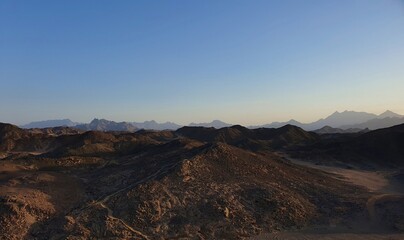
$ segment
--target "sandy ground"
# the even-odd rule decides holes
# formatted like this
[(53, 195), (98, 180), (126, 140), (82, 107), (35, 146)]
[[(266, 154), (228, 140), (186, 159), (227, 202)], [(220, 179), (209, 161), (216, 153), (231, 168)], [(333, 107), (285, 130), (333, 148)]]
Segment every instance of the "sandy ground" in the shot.
[(326, 226), (312, 227), (307, 229), (296, 231), (290, 231), (264, 234), (250, 239), (262, 239), (276, 240), (315, 240), (319, 239), (326, 240), (344, 240), (348, 239), (353, 240), (400, 240), (404, 239), (404, 234), (387, 232), (383, 225), (383, 220), (379, 219), (375, 209), (375, 205), (381, 203), (394, 200), (404, 200), (403, 186), (391, 182), (388, 178), (390, 172), (384, 171), (369, 171), (357, 169), (348, 169), (340, 167), (318, 165), (308, 162), (288, 158), (292, 163), (324, 171), (341, 180), (346, 181), (352, 184), (367, 188), (372, 195), (368, 200), (367, 205), (368, 217), (365, 219), (357, 219), (350, 228), (344, 228), (332, 226)]
[(348, 182), (357, 185), (367, 188), (370, 192), (379, 193), (379, 192), (386, 193), (397, 193), (400, 191), (393, 186), (387, 178), (388, 172), (379, 172), (362, 170), (354, 169), (348, 169), (339, 167), (318, 165), (312, 163), (294, 159), (289, 159), (292, 163), (305, 166), (312, 168), (321, 170), (334, 175), (334, 177)]

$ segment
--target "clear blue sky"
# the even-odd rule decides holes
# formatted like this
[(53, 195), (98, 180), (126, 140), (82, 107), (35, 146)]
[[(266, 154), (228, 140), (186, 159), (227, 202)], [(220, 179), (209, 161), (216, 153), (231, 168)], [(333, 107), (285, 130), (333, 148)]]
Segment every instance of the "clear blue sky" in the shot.
[(357, 1), (351, 0), (319, 1), (254, 1), (223, 0), (205, 1), (188, 0), (178, 1), (33, 1), (4, 0), (0, 2), (0, 121), (21, 124), (36, 120), (69, 118), (75, 121), (88, 122), (94, 117), (130, 121), (158, 120), (182, 123), (210, 121), (214, 119), (247, 125), (294, 119), (306, 122), (318, 119), (335, 111), (352, 110), (379, 113), (388, 109), (404, 114), (404, 1), (375, 0)]

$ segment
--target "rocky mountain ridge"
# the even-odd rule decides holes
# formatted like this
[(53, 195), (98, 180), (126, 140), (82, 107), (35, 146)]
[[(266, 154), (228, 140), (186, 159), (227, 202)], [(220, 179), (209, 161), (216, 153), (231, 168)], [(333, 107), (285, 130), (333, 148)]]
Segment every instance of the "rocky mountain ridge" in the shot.
[[(250, 126), (247, 128), (278, 128), (287, 125), (292, 125), (297, 126), (307, 131), (315, 131), (327, 126), (329, 127), (342, 129), (346, 132), (351, 132), (354, 130), (361, 131), (367, 129), (373, 130), (381, 128), (385, 128), (404, 123), (404, 116), (388, 110), (378, 115), (372, 113), (349, 111), (339, 112), (337, 111), (325, 118), (311, 123), (302, 123), (293, 119), (286, 122), (275, 122), (268, 124), (254, 126)], [(46, 128), (60, 126), (76, 127), (82, 130), (118, 131), (135, 131), (136, 129), (155, 130), (176, 130), (184, 126), (182, 125), (171, 122), (159, 123), (153, 120), (142, 122), (124, 122), (116, 123), (116, 122), (103, 119), (95, 119), (88, 124), (77, 124), (68, 119), (63, 120), (51, 120), (39, 122), (35, 122), (21, 126), (24, 128)], [(191, 123), (187, 126), (213, 127), (217, 129), (231, 126), (233, 125), (219, 120), (213, 120), (212, 122), (204, 123)]]

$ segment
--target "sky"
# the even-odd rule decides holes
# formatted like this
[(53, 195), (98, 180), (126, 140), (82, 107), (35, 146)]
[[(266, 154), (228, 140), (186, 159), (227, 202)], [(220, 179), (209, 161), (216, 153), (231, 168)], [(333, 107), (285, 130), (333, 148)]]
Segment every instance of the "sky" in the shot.
[(88, 122), (95, 117), (118, 121), (136, 121), (155, 120), (159, 122), (171, 121), (183, 124), (194, 122), (207, 122), (216, 119), (235, 124), (252, 125), (294, 119), (304, 122), (314, 121), (337, 111), (351, 110), (381, 113), (387, 109), (404, 114), (404, 1), (348, 0), (318, 1), (282, 0), (276, 1), (262, 0), (236, 0), (110, 1), (97, 0), (39, 1), (1, 0), (0, 5), (0, 121), (21, 124), (39, 120), (68, 118), (80, 122)]

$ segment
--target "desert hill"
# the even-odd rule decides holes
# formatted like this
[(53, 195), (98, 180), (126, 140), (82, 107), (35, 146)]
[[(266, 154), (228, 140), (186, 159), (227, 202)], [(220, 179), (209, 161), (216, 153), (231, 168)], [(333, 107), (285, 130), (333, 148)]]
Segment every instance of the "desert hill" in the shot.
[[(164, 156), (158, 164), (152, 155), (146, 154), (144, 158), (149, 160), (145, 161), (140, 159), (132, 162), (127, 162), (126, 175), (131, 178), (116, 178), (114, 172), (122, 172), (120, 165), (109, 168), (109, 174), (92, 183), (93, 191), (109, 192), (83, 211), (73, 211), (73, 215), (80, 213), (82, 217), (75, 222), (74, 229), (86, 229), (91, 235), (96, 233), (97, 227), (88, 225), (85, 219), (94, 219), (95, 224), (99, 225), (108, 237), (114, 236), (119, 221), (109, 221), (104, 229), (105, 214), (110, 213), (109, 219), (115, 218), (132, 227), (134, 231), (128, 229), (120, 233), (120, 237), (147, 238), (151, 239), (161, 236), (172, 238), (180, 236), (190, 238), (194, 237), (236, 239), (253, 235), (271, 229), (279, 229), (295, 226), (304, 226), (310, 223), (327, 221), (325, 209), (334, 209), (336, 216), (344, 218), (348, 211), (357, 212), (364, 200), (360, 188), (351, 188), (350, 193), (346, 194), (344, 183), (326, 177), (320, 172), (308, 172), (300, 167), (294, 167), (271, 155), (259, 155), (222, 143), (215, 143), (191, 148), (186, 150), (179, 144), (165, 148), (159, 152), (159, 156)], [(152, 174), (145, 178), (127, 169), (134, 169), (140, 165), (148, 172)], [(124, 179), (131, 179), (125, 185), (130, 186), (121, 191), (119, 184)], [(115, 189), (111, 187), (111, 179), (118, 184)], [(78, 232), (73, 232), (79, 236), (83, 236)], [(317, 187), (314, 191), (313, 184)], [(107, 182), (110, 187), (106, 187)]]
[(287, 146), (315, 141), (317, 137), (316, 134), (307, 132), (295, 126), (289, 125), (276, 129), (261, 128), (257, 129), (249, 129), (239, 125), (234, 125), (236, 126), (221, 128), (221, 129), (198, 127), (183, 127), (175, 132), (181, 136), (206, 142), (222, 142), (241, 147), (242, 146), (248, 147), (249, 144), (254, 145), (263, 149), (272, 148), (279, 148)]
[(367, 164), (370, 166), (376, 165), (385, 167), (404, 166), (404, 124), (363, 133), (346, 135), (331, 135), (331, 137), (324, 137), (323, 140), (317, 142), (312, 145), (308, 145), (301, 148), (300, 157), (315, 158), (330, 158), (332, 162), (336, 159), (345, 162)]
[(23, 130), (14, 125), (2, 123), (0, 123), (0, 140), (1, 144), (0, 147), (2, 151), (7, 151), (11, 149), (15, 145), (15, 141), (23, 137), (28, 134)]
[[(353, 218), (366, 218), (367, 201), (371, 195), (364, 187), (356, 186), (323, 171), (295, 164), (282, 156), (298, 153), (307, 157), (316, 157), (320, 154), (331, 159), (340, 151), (342, 156), (348, 153), (363, 160), (379, 163), (380, 157), (396, 164), (403, 155), (402, 148), (403, 125), (356, 135), (337, 135), (333, 138), (326, 138), (294, 126), (289, 125), (276, 129), (249, 129), (238, 125), (219, 129), (199, 127), (184, 127), (174, 131), (158, 131), (142, 130), (135, 132), (114, 132), (92, 131), (74, 133), (65, 129), (58, 134), (58, 129), (38, 132), (31, 130), (24, 130), (10, 124), (0, 124), (0, 166), (2, 173), (0, 177), (0, 229), (5, 239), (46, 239), (50, 237), (81, 239), (156, 239), (163, 238), (244, 239), (262, 233), (285, 229), (296, 229), (314, 225), (326, 225), (351, 226)], [(402, 223), (399, 217), (387, 226), (399, 231)]]
[(314, 132), (321, 135), (326, 134), (344, 134), (366, 132), (370, 130), (366, 128), (349, 128), (345, 129), (339, 128), (334, 128), (329, 126), (325, 126), (321, 128), (313, 131)]
[(37, 151), (42, 152), (47, 151), (48, 146), (51, 144), (52, 138), (47, 134), (41, 132), (37, 133), (26, 130), (21, 129), (14, 125), (0, 123), (0, 152), (6, 153), (10, 151), (19, 152), (35, 152)]

